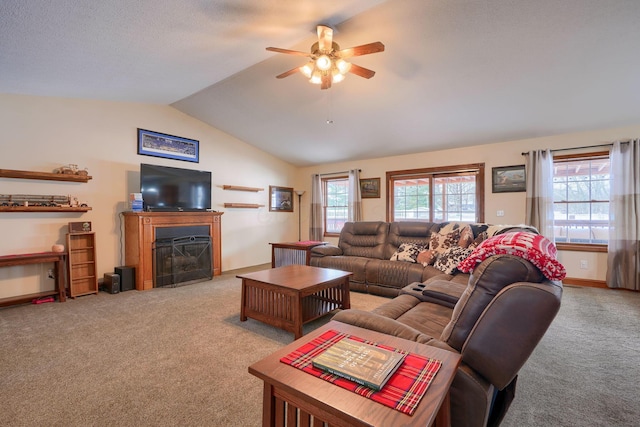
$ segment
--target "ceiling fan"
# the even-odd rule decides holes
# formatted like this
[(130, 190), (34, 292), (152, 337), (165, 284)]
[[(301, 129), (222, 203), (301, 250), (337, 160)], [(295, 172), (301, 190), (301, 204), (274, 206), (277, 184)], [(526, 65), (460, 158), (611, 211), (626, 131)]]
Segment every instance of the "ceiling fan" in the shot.
[(329, 27), (322, 25), (317, 25), (318, 41), (311, 46), (310, 53), (267, 46), (266, 50), (281, 53), (302, 56), (310, 58), (309, 62), (301, 67), (297, 67), (276, 76), (279, 80), (300, 71), (312, 84), (320, 84), (321, 89), (329, 89), (333, 83), (341, 82), (349, 72), (368, 79), (374, 76), (376, 72), (346, 61), (348, 58), (376, 53), (384, 51), (384, 45), (380, 42), (371, 43), (345, 49), (340, 49), (339, 45), (333, 41), (333, 30)]

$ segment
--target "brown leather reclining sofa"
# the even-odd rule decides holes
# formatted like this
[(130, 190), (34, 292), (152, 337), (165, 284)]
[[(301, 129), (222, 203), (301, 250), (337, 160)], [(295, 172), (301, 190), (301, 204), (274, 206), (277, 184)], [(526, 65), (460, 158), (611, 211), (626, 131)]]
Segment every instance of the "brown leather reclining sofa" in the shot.
[[(398, 270), (393, 285), (408, 281), (413, 282), (397, 290), (398, 296), (370, 312), (352, 309), (342, 311), (333, 316), (335, 320), (455, 352), (461, 354), (462, 360), (450, 389), (452, 427), (496, 426), (500, 424), (514, 396), (518, 373), (541, 339), (559, 310), (562, 296), (562, 282), (548, 280), (540, 270), (527, 260), (513, 255), (501, 254), (490, 256), (475, 266), (471, 274), (459, 273), (448, 275), (431, 271), (419, 264), (391, 261)], [(390, 293), (389, 281), (384, 284), (372, 280), (381, 276), (384, 269), (378, 261), (368, 261), (373, 263), (375, 273), (368, 272), (368, 268), (359, 270), (356, 284), (368, 290), (385, 288), (383, 293)], [(384, 244), (381, 240), (382, 248), (360, 245), (360, 254), (366, 254), (376, 250), (386, 255)], [(350, 248), (341, 241), (345, 253), (357, 253), (349, 235)], [(422, 227), (436, 230), (438, 225), (423, 223)], [(362, 229), (354, 222), (349, 233)], [(413, 223), (407, 229), (416, 230), (421, 228)], [(363, 260), (354, 262), (361, 268)]]
[[(416, 262), (390, 261), (391, 257), (403, 243), (422, 244), (428, 246), (433, 234), (467, 225), (462, 223), (401, 222), (364, 221), (362, 222), (347, 222), (342, 229), (337, 246), (328, 244), (314, 247), (311, 252), (310, 265), (320, 267), (352, 272), (349, 289), (362, 292), (391, 297), (397, 296), (402, 288), (414, 282), (424, 282), (433, 278), (449, 281), (457, 285), (460, 294), (468, 282), (469, 274), (458, 272), (447, 274), (431, 265), (424, 266)], [(511, 231), (525, 229), (522, 225), (508, 226), (501, 226), (468, 223), (473, 230), (475, 240), (483, 231), (487, 237)]]

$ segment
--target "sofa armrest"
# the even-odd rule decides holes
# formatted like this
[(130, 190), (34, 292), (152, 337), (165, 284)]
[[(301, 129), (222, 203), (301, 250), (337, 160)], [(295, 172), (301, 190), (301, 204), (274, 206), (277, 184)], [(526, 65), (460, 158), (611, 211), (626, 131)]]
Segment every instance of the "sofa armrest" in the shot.
[(328, 244), (316, 246), (311, 249), (311, 257), (337, 256), (342, 255), (343, 253), (342, 249), (334, 245)]

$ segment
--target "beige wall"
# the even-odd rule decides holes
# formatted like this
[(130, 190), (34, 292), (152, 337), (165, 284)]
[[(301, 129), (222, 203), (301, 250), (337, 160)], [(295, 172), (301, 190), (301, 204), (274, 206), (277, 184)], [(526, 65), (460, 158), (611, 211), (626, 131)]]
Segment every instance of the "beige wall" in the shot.
[[(302, 229), (308, 236), (308, 207), (310, 196), (311, 175), (315, 173), (329, 173), (357, 168), (361, 169), (361, 178), (381, 178), (381, 199), (363, 199), (364, 220), (386, 220), (386, 190), (385, 175), (388, 171), (473, 163), (485, 163), (485, 221), (494, 224), (519, 224), (525, 221), (525, 193), (491, 193), (491, 171), (493, 167), (524, 164), (524, 158), (520, 153), (534, 149), (556, 149), (595, 145), (640, 137), (640, 125), (629, 127), (568, 134), (548, 137), (496, 143), (460, 149), (454, 149), (375, 159), (322, 165), (298, 169), (298, 187), (306, 191), (303, 196)], [(559, 260), (566, 266), (568, 277), (584, 279), (605, 280), (606, 274), (606, 254), (562, 251), (559, 255)], [(587, 260), (588, 269), (580, 269), (580, 260)], [(504, 211), (504, 216), (499, 218), (496, 214), (498, 210)], [(326, 239), (334, 243), (337, 239)]]
[[(211, 171), (213, 180), (212, 209), (226, 212), (222, 217), (222, 271), (270, 262), (270, 242), (297, 240), (297, 215), (293, 213), (269, 213), (268, 208), (268, 185), (293, 187), (296, 168), (182, 113), (168, 106), (37, 97), (0, 94), (0, 127), (2, 134), (0, 148), (0, 168), (44, 172), (51, 172), (57, 167), (71, 163), (87, 169), (93, 178), (86, 184), (0, 178), (0, 194), (29, 194), (74, 195), (88, 202), (92, 210), (85, 214), (65, 213), (0, 213), (0, 255), (47, 251), (55, 243), (64, 243), (68, 221), (91, 221), (97, 240), (97, 264), (100, 276), (123, 263), (120, 212), (126, 210), (126, 202), (129, 192), (139, 192), (139, 163), (148, 163)], [(137, 127), (198, 140), (200, 144), (200, 164), (137, 155)], [(0, 297), (31, 293), (53, 288), (53, 280), (45, 278), (48, 265), (0, 268)], [(259, 203), (267, 206), (259, 209), (224, 209), (224, 202)], [(266, 188), (261, 192), (255, 193), (221, 190), (224, 184)]]

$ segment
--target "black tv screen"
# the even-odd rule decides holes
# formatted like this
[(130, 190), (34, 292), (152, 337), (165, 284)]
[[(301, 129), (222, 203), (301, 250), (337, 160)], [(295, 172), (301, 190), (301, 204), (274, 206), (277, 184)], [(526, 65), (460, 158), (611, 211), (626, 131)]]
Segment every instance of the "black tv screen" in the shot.
[(140, 184), (144, 209), (148, 211), (203, 211), (211, 208), (211, 172), (170, 167), (147, 164), (140, 164)]

